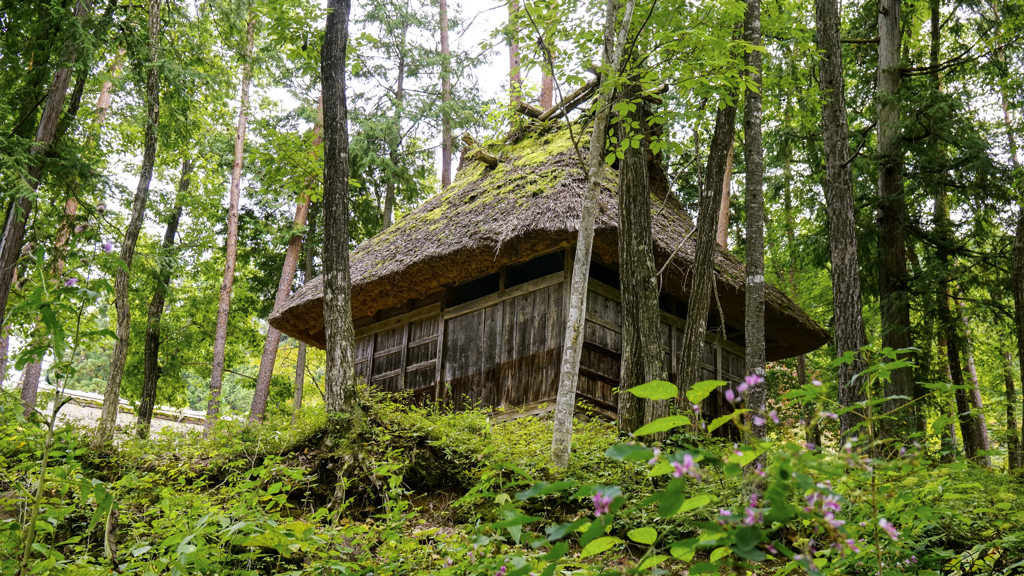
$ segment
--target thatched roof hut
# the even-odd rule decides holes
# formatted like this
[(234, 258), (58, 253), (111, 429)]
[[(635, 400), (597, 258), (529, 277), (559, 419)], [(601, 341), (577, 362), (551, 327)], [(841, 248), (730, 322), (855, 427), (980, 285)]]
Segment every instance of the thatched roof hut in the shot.
[[(384, 320), (433, 304), (444, 310), (463, 304), (444, 297), (477, 279), (494, 277), (494, 288), (504, 292), (508, 285), (503, 270), (559, 250), (566, 256), (565, 275), (570, 265), (579, 218), (586, 178), (567, 129), (546, 134), (533, 135), (515, 143), (488, 146), (487, 150), (499, 159), (494, 169), (474, 160), (463, 163), (453, 184), (401, 218), (390, 228), (356, 248), (352, 254), (353, 314), (358, 329), (372, 325), (384, 329)], [(659, 166), (653, 164), (651, 178), (656, 267), (661, 268), (669, 256), (673, 257), (662, 278), (665, 322), (680, 324), (688, 297), (686, 274), (694, 256), (693, 225), (679, 202), (667, 192), (667, 184)], [(766, 292), (767, 359), (774, 360), (804, 354), (826, 343), (828, 334), (776, 287), (768, 285)], [(604, 287), (607, 298), (616, 299), (617, 290), (617, 174), (611, 169), (601, 198), (595, 236), (593, 284)], [(270, 323), (284, 333), (314, 346), (323, 347), (322, 278), (312, 279), (271, 315)], [(717, 295), (725, 319), (722, 323), (713, 300), (709, 330), (726, 324), (725, 339), (741, 346), (745, 302), (743, 265), (725, 250), (719, 248), (716, 264)], [(432, 381), (424, 375), (417, 388), (439, 387), (450, 371), (441, 372), (442, 353), (433, 353), (438, 365)], [(560, 358), (561, 331), (544, 329), (551, 332), (542, 348), (553, 349)], [(401, 381), (408, 375), (405, 366), (397, 377), (394, 369), (385, 371), (396, 389), (413, 387)], [(666, 323), (668, 361), (674, 362), (673, 330)], [(602, 382), (618, 381), (614, 366), (606, 365)], [(603, 352), (608, 358), (615, 355), (613, 337)], [(430, 329), (443, 334), (446, 315), (442, 312), (438, 327)], [(376, 381), (377, 368), (366, 369), (368, 379)], [(561, 322), (562, 314), (554, 312), (551, 321)], [(437, 350), (448, 346), (439, 335)], [(561, 307), (561, 296), (555, 295), (552, 304)], [(369, 353), (376, 362), (375, 348), (371, 342)], [(708, 375), (722, 377), (722, 367)], [(605, 324), (613, 331), (617, 320)]]
[[(353, 251), (350, 263), (353, 288), (353, 317), (357, 319), (456, 284), (494, 272), (502, 267), (574, 242), (580, 215), (585, 179), (567, 130), (527, 139), (514, 145), (489, 148), (497, 153), (500, 163), (494, 170), (477, 161), (460, 169), (453, 184)], [(685, 301), (688, 297), (684, 277), (693, 260), (694, 240), (688, 237), (694, 226), (679, 202), (669, 195), (653, 198), (655, 255), (658, 268), (675, 252), (663, 283), (665, 291)], [(828, 334), (776, 287), (769, 285), (766, 292), (767, 359), (789, 358), (818, 348), (828, 340)], [(310, 281), (270, 316), (271, 324), (286, 334), (318, 347), (324, 347), (321, 276)], [(745, 302), (743, 265), (728, 252), (719, 247), (716, 264), (718, 296), (725, 315), (731, 323), (741, 327)], [(616, 173), (609, 170), (609, 181), (601, 196), (594, 250), (606, 263), (617, 263), (617, 228)]]

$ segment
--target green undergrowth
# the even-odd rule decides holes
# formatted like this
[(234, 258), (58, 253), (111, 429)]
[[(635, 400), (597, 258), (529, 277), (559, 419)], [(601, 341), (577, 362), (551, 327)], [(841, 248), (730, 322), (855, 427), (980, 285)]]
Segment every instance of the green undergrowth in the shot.
[[(33, 574), (109, 574), (112, 567), (129, 574), (496, 574), (503, 565), (508, 573), (595, 574), (611, 569), (648, 573), (723, 573), (740, 570), (754, 557), (760, 573), (805, 573), (874, 574), (876, 556), (885, 574), (1010, 574), (1024, 557), (1024, 477), (980, 468), (966, 462), (938, 466), (924, 450), (914, 450), (883, 465), (864, 466), (855, 451), (805, 450), (790, 441), (791, 430), (775, 430), (773, 444), (739, 447), (687, 433), (670, 436), (655, 454), (638, 439), (620, 437), (612, 425), (595, 418), (575, 423), (572, 456), (567, 470), (553, 469), (550, 459), (551, 420), (533, 417), (504, 420), (477, 409), (458, 412), (411, 405), (407, 397), (360, 391), (364, 422), (328, 418), (321, 406), (310, 406), (292, 423), (290, 414), (274, 414), (263, 424), (225, 418), (204, 440), (200, 432), (156, 434), (144, 441), (123, 433), (114, 445), (95, 451), (88, 430), (68, 423), (57, 429), (27, 568)], [(28, 505), (35, 492), (45, 431), (37, 420), (24, 420), (15, 401), (3, 400), (0, 428), (0, 574), (18, 574)], [(722, 510), (731, 510), (737, 521), (749, 507), (751, 450), (766, 451), (764, 499), (771, 502), (754, 540), (748, 527), (723, 521)], [(808, 492), (834, 493), (842, 504), (842, 528), (824, 525), (818, 512), (800, 512)], [(690, 478), (670, 473), (686, 453), (700, 462), (700, 474)], [(877, 518), (888, 518), (900, 531), (898, 542), (878, 535)], [(611, 498), (611, 512), (596, 519), (593, 494)], [(860, 541), (857, 554), (836, 545), (844, 538)], [(813, 556), (814, 564), (799, 560), (799, 551)]]

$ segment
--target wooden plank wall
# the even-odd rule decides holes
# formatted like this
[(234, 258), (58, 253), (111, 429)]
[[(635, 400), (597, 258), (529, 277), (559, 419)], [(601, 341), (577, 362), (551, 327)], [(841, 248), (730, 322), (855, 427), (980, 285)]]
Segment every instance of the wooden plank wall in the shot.
[[(438, 400), (458, 410), (473, 406), (531, 411), (543, 405), (553, 406), (557, 394), (565, 316), (565, 274), (558, 272), (463, 304), (445, 309), (441, 297), (430, 296), (419, 303), (413, 303), (384, 315), (392, 317), (372, 323), (363, 322), (356, 332), (356, 373), (372, 384), (392, 392), (412, 390), (418, 403)], [(620, 291), (591, 278), (587, 298), (587, 311), (577, 397), (596, 407), (603, 415), (615, 418), (622, 348)], [(702, 378), (741, 382), (744, 367), (743, 348), (709, 334), (702, 353)], [(676, 382), (684, 321), (662, 312), (662, 341), (669, 380)], [(725, 400), (713, 397), (710, 402), (717, 405)]]

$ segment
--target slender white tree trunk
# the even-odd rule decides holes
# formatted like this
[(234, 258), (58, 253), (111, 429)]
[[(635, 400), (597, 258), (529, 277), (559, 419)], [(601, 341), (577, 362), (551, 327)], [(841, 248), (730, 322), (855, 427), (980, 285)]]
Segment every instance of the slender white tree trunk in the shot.
[(605, 173), (604, 152), (613, 95), (608, 83), (609, 77), (618, 73), (626, 38), (635, 6), (635, 0), (627, 0), (623, 19), (615, 38), (615, 25), (618, 3), (614, 0), (608, 0), (606, 7), (602, 84), (590, 144), (587, 171), (587, 184), (583, 200), (571, 283), (570, 300), (556, 403), (552, 447), (552, 462), (559, 467), (567, 466), (571, 447), (573, 418), (584, 332), (586, 296), (598, 201)]

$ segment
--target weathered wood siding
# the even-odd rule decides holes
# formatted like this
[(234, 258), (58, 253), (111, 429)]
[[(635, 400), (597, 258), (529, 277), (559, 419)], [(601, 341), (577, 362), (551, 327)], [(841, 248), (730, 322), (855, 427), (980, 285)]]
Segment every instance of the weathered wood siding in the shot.
[[(392, 392), (412, 390), (418, 403), (437, 400), (456, 409), (475, 407), (529, 412), (552, 406), (557, 394), (566, 312), (566, 271), (552, 274), (506, 289), (504, 273), (495, 293), (445, 308), (443, 294), (438, 293), (357, 322), (356, 373), (370, 383)], [(587, 297), (587, 311), (578, 387), (578, 400), (586, 401), (606, 416), (614, 417), (617, 409), (615, 390), (619, 383), (622, 345), (620, 292), (591, 277)], [(703, 378), (738, 382), (743, 378), (743, 347), (708, 335), (701, 357)], [(675, 382), (680, 371), (677, 365), (682, 346), (684, 320), (662, 311), (661, 334), (668, 380)], [(719, 390), (707, 402), (713, 412), (724, 401)]]

